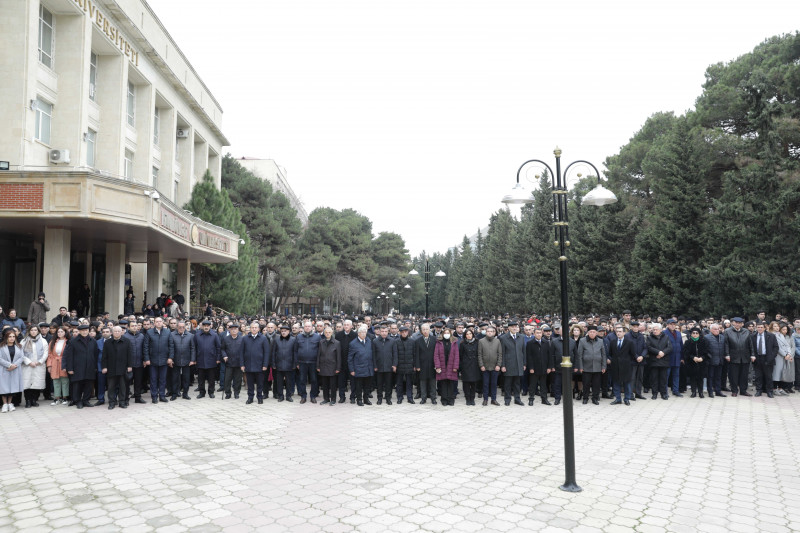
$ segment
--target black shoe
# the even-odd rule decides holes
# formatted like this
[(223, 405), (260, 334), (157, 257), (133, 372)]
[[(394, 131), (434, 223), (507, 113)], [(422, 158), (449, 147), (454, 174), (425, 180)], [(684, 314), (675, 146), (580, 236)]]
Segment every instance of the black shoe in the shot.
[(195, 397), (198, 399), (203, 398), (207, 395), (205, 393), (201, 393)]
[(301, 397), (301, 399), (299, 403), (301, 404), (305, 404), (307, 400), (305, 397)]
[(210, 397), (208, 398), (215, 398), (215, 394), (213, 392), (209, 392), (208, 396)]
[(399, 397), (397, 401), (398, 405), (401, 405), (403, 401), (403, 398), (401, 397)]
[(488, 404), (488, 399), (484, 399), (482, 403), (483, 406), (487, 406)]
[(386, 400), (387, 405), (392, 405), (392, 401), (389, 399)]
[(225, 393), (224, 398), (225, 399), (231, 399), (231, 393)]
[(740, 395), (743, 396), (749, 397), (752, 396), (751, 394), (745, 391), (743, 392), (741, 392)]
[(534, 404), (534, 398), (532, 397), (530, 397), (528, 403), (529, 406), (533, 406)]
[(364, 403), (360, 400), (358, 400), (357, 405), (360, 406), (364, 406)]
[(291, 402), (293, 402), (293, 398), (291, 396), (287, 396), (286, 399), (286, 401)]
[(317, 402), (316, 398), (314, 397), (313, 396), (310, 400), (310, 401), (312, 404), (316, 404)]
[(595, 398), (592, 398), (592, 403), (595, 405), (599, 405), (599, 400)]
[(673, 396), (676, 397), (684, 397), (682, 396), (684, 395), (679, 392), (673, 392)]
[(422, 400), (421, 398), (420, 404), (422, 405), (426, 404), (427, 400), (427, 398), (423, 398)]
[(320, 405), (326, 405), (330, 403), (328, 400), (322, 400), (324, 401), (320, 402)]
[(160, 397), (159, 399), (160, 401), (165, 403), (167, 402), (167, 398), (165, 397)]
[(721, 390), (725, 392), (729, 392), (732, 390), (726, 387), (723, 387)]
[(120, 403), (119, 406), (120, 408), (124, 409), (128, 407), (128, 402), (123, 402), (125, 403)]
[(660, 397), (664, 400), (668, 400), (669, 398), (669, 396), (667, 395), (663, 395)]
[(695, 398), (697, 395), (697, 393), (696, 392), (692, 392), (690, 396), (691, 398)]
[(31, 403), (32, 407), (38, 407), (39, 405), (38, 401), (37, 400), (33, 400)]
[(547, 405), (553, 405), (545, 398), (544, 397), (541, 401), (542, 404)]
[(774, 396), (773, 392), (767, 392), (767, 397), (770, 398), (774, 398)]
[(26, 400), (25, 404), (25, 408), (30, 408), (31, 406), (31, 402)]
[(432, 397), (431, 402), (433, 405), (437, 405), (437, 401), (436, 398), (433, 398)]
[(634, 398), (637, 399), (641, 399), (643, 400), (647, 398), (641, 394), (636, 394)]
[(174, 401), (178, 399), (180, 397), (177, 395), (173, 395), (170, 397), (170, 401)]
[(263, 398), (257, 400), (258, 404), (263, 404)]
[(82, 402), (78, 402), (77, 401), (76, 406), (78, 409), (82, 409), (84, 406)]
[(93, 407), (97, 404), (93, 404), (90, 402), (83, 402), (84, 407)]
[(113, 410), (115, 408), (115, 404), (113, 402), (108, 404), (108, 410)]
[(557, 398), (556, 400), (555, 398), (554, 405), (560, 405), (561, 401), (561, 398)]
[[(234, 399), (239, 399), (239, 394), (234, 394)], [(268, 399), (268, 396), (267, 397)]]
[(350, 401), (351, 404), (355, 404), (356, 402), (357, 401), (353, 398), (351, 398)]
[(137, 404), (145, 404), (146, 402), (146, 401), (139, 397), (140, 398), (135, 398), (134, 403)]
[(704, 396), (703, 392), (699, 392), (698, 394), (701, 399), (705, 397)]
[(94, 404), (94, 406), (98, 406), (103, 405), (106, 403), (105, 400), (100, 400)]
[(338, 403), (345, 403), (346, 399), (343, 395), (342, 397), (339, 398)]
[(714, 392), (713, 395), (717, 397), (727, 397), (727, 395), (723, 394), (720, 392)]
[(367, 405), (372, 405), (372, 402), (370, 402), (369, 397), (368, 398), (364, 400), (364, 404)]
[(223, 392), (224, 390), (224, 389), (221, 385), (217, 390), (217, 392)]
[(515, 399), (514, 402), (515, 406), (516, 405), (524, 406), (524, 403), (519, 399)]
[(495, 400), (491, 400), (491, 405), (499, 406), (501, 404)]
[(657, 394), (653, 394), (651, 398), (651, 400), (654, 400), (658, 399), (658, 395)]
[[(615, 399), (610, 405), (618, 405), (623, 403), (618, 399)], [(626, 401), (627, 403), (627, 400)]]
[(528, 392), (526, 391), (524, 391), (522, 392), (521, 393), (522, 396), (527, 396), (528, 394)]
[(415, 401), (412, 399), (408, 399), (408, 403), (411, 404), (415, 404)]
[(630, 406), (630, 402), (627, 398), (626, 400), (625, 398), (624, 403), (626, 406)]
[(582, 401), (582, 402), (584, 405), (588, 404), (589, 400), (589, 398), (588, 397), (584, 397)]
[(248, 398), (246, 402), (246, 404), (252, 404), (253, 402), (253, 398)]
[(757, 397), (763, 396), (762, 395), (761, 391), (757, 391), (754, 396)]
[(336, 401), (331, 401), (333, 402), (329, 402), (330, 407), (331, 406), (335, 406), (336, 405)]
[(377, 405), (382, 405), (383, 401), (382, 398), (378, 398), (377, 401)]

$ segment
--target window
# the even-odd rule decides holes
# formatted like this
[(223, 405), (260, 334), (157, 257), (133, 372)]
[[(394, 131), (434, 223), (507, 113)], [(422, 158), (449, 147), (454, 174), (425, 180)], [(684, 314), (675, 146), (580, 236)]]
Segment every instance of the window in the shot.
[(134, 153), (131, 151), (126, 149), (125, 152), (124, 178), (131, 181), (133, 180), (133, 173)]
[(158, 182), (159, 168), (153, 165), (152, 170), (152, 181), (151, 185), (157, 188)]
[(89, 97), (91, 101), (96, 101), (97, 78), (97, 68), (98, 58), (96, 53), (91, 52), (90, 57), (89, 82)]
[(127, 122), (130, 127), (135, 127), (135, 87), (133, 83), (129, 81), (128, 83), (127, 98)]
[(86, 135), (87, 149), (87, 166), (95, 167), (96, 145), (96, 138), (97, 134), (94, 130), (89, 129)]
[(45, 144), (50, 144), (51, 124), (53, 105), (37, 98), (35, 101), (35, 133), (34, 138)]
[(154, 112), (154, 117), (153, 140), (153, 144), (157, 146), (159, 143), (159, 139), (160, 117), (160, 111), (158, 107), (155, 107)]
[(53, 68), (54, 21), (52, 13), (40, 4), (39, 17), (39, 40), (38, 44), (39, 54), (39, 61), (49, 68)]

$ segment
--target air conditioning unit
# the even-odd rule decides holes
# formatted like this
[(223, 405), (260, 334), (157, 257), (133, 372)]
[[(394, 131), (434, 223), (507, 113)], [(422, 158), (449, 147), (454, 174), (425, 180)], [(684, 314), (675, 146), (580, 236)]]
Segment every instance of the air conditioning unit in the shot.
[(180, 128), (178, 129), (177, 130), (177, 138), (188, 138), (189, 136), (189, 130), (187, 129)]
[(70, 155), (69, 150), (65, 149), (54, 149), (49, 151), (49, 159), (50, 163), (60, 164), (66, 164), (70, 163)]

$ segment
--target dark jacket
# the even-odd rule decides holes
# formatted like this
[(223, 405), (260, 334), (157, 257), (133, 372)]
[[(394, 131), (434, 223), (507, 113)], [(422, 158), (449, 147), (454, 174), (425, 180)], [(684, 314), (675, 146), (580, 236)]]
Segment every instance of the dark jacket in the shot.
[(123, 336), (130, 340), (132, 345), (133, 363), (132, 368), (142, 368), (143, 364), (143, 346), (145, 339), (144, 333), (139, 332), (134, 336), (129, 329)]
[[(697, 341), (693, 341), (690, 335), (683, 346), (682, 355), (686, 371), (688, 376), (694, 376), (705, 377), (706, 373), (706, 368), (710, 358), (708, 346), (708, 341), (701, 335)], [(699, 363), (694, 361), (694, 357), (699, 357), (704, 360)]]
[(673, 333), (667, 328), (662, 332), (665, 334), (672, 344), (672, 350), (669, 357), (670, 361), (670, 366), (680, 366), (682, 359), (683, 359), (682, 354), (683, 340), (681, 332), (676, 329)]
[[(628, 331), (625, 335), (625, 337), (631, 340), (633, 344), (633, 350), (635, 357), (631, 365), (645, 365), (647, 361), (648, 353), (645, 336), (641, 333), (632, 331)], [(635, 360), (641, 356), (643, 358), (640, 363)]]
[[(646, 339), (646, 343), (648, 351), (649, 361), (649, 367), (670, 367), (670, 358), (669, 356), (672, 350), (672, 344), (666, 334), (662, 332), (659, 336), (649, 335)], [(657, 356), (659, 352), (663, 352), (664, 356), (660, 360)]]
[(414, 371), (414, 342), (410, 337), (410, 336), (405, 339), (400, 336), (396, 343), (398, 355), (397, 374), (412, 374)]
[(106, 376), (124, 376), (133, 365), (133, 353), (132, 344), (129, 339), (122, 335), (118, 341), (112, 338), (105, 340), (101, 361), (102, 368), (107, 370)]
[(242, 367), (242, 355), (243, 345), (242, 343), (243, 335), (239, 333), (235, 339), (230, 334), (223, 337), (221, 344), (221, 354), (224, 361), (227, 356), (225, 363), (227, 367)]
[(761, 362), (766, 365), (774, 365), (778, 352), (778, 342), (775, 334), (767, 331), (764, 331), (764, 348), (765, 354), (761, 354), (758, 349), (758, 334), (756, 333), (752, 334), (750, 338), (752, 352), (756, 357), (756, 361)]
[[(560, 335), (552, 334), (550, 341), (550, 356), (556, 371), (560, 371), (563, 357), (563, 339)], [(570, 349), (568, 349), (568, 355), (569, 357), (574, 366), (574, 350), (571, 349), (574, 342), (571, 338), (569, 342)]]
[(348, 355), (348, 367), (351, 373), (354, 373), (354, 377), (368, 377), (374, 375), (374, 367), (372, 343), (371, 338), (365, 337), (363, 344), (359, 338), (357, 338), (351, 342)]
[(207, 333), (200, 330), (193, 335), (193, 339), (195, 346), (195, 354), (198, 369), (208, 369), (216, 367), (221, 359), (221, 344), (219, 336), (215, 331), (211, 330)]
[(79, 335), (68, 342), (62, 357), (62, 368), (68, 372), (74, 372), (69, 375), (71, 381), (93, 380), (96, 376), (99, 351), (96, 340), (90, 337), (85, 337)]
[(302, 332), (296, 336), (295, 349), (297, 353), (297, 359), (299, 363), (308, 364), (316, 364), (319, 351), (319, 343), (321, 339), (320, 335), (316, 333), (306, 334)]
[(328, 377), (335, 376), (337, 371), (341, 369), (341, 343), (333, 337), (329, 340), (323, 337), (320, 342), (319, 346), (319, 350), (316, 367), (319, 371), (319, 375)]
[(543, 338), (539, 342), (534, 338), (527, 342), (526, 347), (526, 365), (528, 374), (532, 372), (537, 375), (546, 375), (548, 370), (554, 368), (554, 364), (552, 358), (550, 343)]
[(501, 367), (506, 367), (505, 375), (512, 376), (523, 376), (526, 364), (524, 346), (524, 336), (520, 334), (516, 335), (515, 341), (510, 333), (505, 333), (499, 337), (501, 344), (503, 356)]
[(414, 342), (414, 363), (416, 368), (420, 369), (419, 379), (433, 379), (436, 375), (434, 367), (434, 355), (436, 340), (432, 334), (429, 334), (427, 345), (423, 336), (418, 337)]
[(272, 346), (270, 359), (271, 367), (278, 371), (293, 371), (297, 366), (297, 359), (295, 347), (296, 338), (290, 335), (287, 337), (279, 336)]
[(632, 369), (633, 365), (636, 364), (636, 358), (641, 354), (636, 352), (636, 346), (633, 339), (627, 334), (623, 336), (622, 345), (619, 347), (619, 339), (611, 338), (608, 345), (609, 349), (609, 357), (611, 363), (609, 372), (614, 383), (627, 383), (631, 381)]
[(173, 347), (173, 353), (172, 357), (174, 365), (180, 367), (189, 366), (191, 362), (196, 362), (195, 346), (193, 340), (193, 335), (188, 331), (184, 331), (183, 335), (179, 334), (177, 330), (171, 332)]
[(242, 361), (241, 365), (245, 372), (261, 372), (265, 368), (269, 366), (270, 352), (270, 345), (268, 340), (259, 332), (255, 337), (248, 333), (242, 340)]
[(348, 357), (350, 344), (357, 336), (357, 332), (351, 329), (350, 333), (346, 334), (343, 330), (335, 335), (336, 340), (338, 340), (340, 344), (341, 356), (341, 365), (340, 370), (343, 372), (348, 373)]
[(392, 372), (394, 366), (396, 369), (398, 362), (398, 355), (396, 343), (394, 340), (388, 337), (384, 339), (379, 334), (372, 342), (373, 364), (377, 372)]
[(725, 355), (725, 336), (721, 333), (715, 337), (712, 333), (709, 333), (704, 336), (707, 345), (709, 356), (709, 364), (712, 366), (718, 366), (723, 364)]
[(163, 327), (159, 334), (157, 329), (154, 327), (147, 330), (144, 335), (143, 348), (143, 361), (149, 361), (152, 366), (165, 366), (167, 363), (167, 359), (173, 359), (173, 348), (172, 339), (170, 331), (167, 327)]
[(726, 357), (730, 357), (730, 363), (751, 363), (750, 357), (756, 353), (750, 340), (751, 333), (743, 326), (738, 332), (732, 327), (725, 330), (725, 353)]
[(478, 345), (479, 341), (473, 338), (472, 341), (462, 340), (459, 344), (459, 352), (461, 377), (463, 382), (476, 382), (481, 380), (482, 376), (478, 362)]

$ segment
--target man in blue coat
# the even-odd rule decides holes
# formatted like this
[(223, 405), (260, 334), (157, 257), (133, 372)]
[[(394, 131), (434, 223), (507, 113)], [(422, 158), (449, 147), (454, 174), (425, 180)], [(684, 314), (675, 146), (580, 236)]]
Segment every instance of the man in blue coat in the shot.
[(348, 365), (351, 375), (354, 379), (355, 397), (359, 406), (368, 405), (372, 405), (368, 398), (371, 378), (374, 374), (372, 342), (367, 336), (368, 329), (366, 325), (362, 325), (358, 327), (357, 338), (351, 342), (348, 352)]
[(150, 390), (152, 403), (167, 402), (166, 393), (166, 381), (168, 360), (173, 358), (173, 352), (174, 348), (170, 331), (164, 324), (163, 318), (157, 316), (154, 320), (154, 327), (146, 330), (143, 346), (143, 357), (145, 366), (150, 366)]
[(196, 398), (203, 398), (206, 394), (206, 382), (208, 385), (208, 397), (214, 398), (215, 385), (216, 379), (216, 373), (221, 357), (221, 343), (219, 337), (215, 331), (211, 331), (211, 320), (203, 320), (201, 324), (201, 330), (193, 336), (198, 372), (198, 382), (200, 394)]
[(246, 373), (247, 388), (248, 398), (246, 404), (252, 404), (254, 395), (254, 386), (257, 386), (257, 394), (258, 404), (263, 404), (264, 373), (269, 365), (269, 343), (266, 338), (260, 332), (260, 327), (258, 321), (253, 321), (250, 326), (250, 332), (242, 341), (242, 363), (241, 370)]
[(682, 354), (683, 342), (682, 333), (677, 329), (677, 320), (674, 318), (670, 318), (666, 321), (667, 325), (666, 334), (672, 345), (672, 351), (670, 355), (670, 365), (668, 373), (668, 384), (671, 380), (673, 396), (677, 397), (681, 397), (679, 381), (681, 371), (681, 367), (684, 363)]
[(307, 395), (306, 385), (310, 380), (311, 386), (311, 403), (317, 403), (316, 399), (319, 394), (316, 367), (316, 362), (319, 351), (319, 346), (321, 339), (320, 335), (313, 331), (313, 324), (309, 319), (303, 322), (303, 332), (296, 336), (295, 348), (297, 357), (299, 373), (297, 385), (299, 393), (301, 397), (300, 404), (306, 403)]

